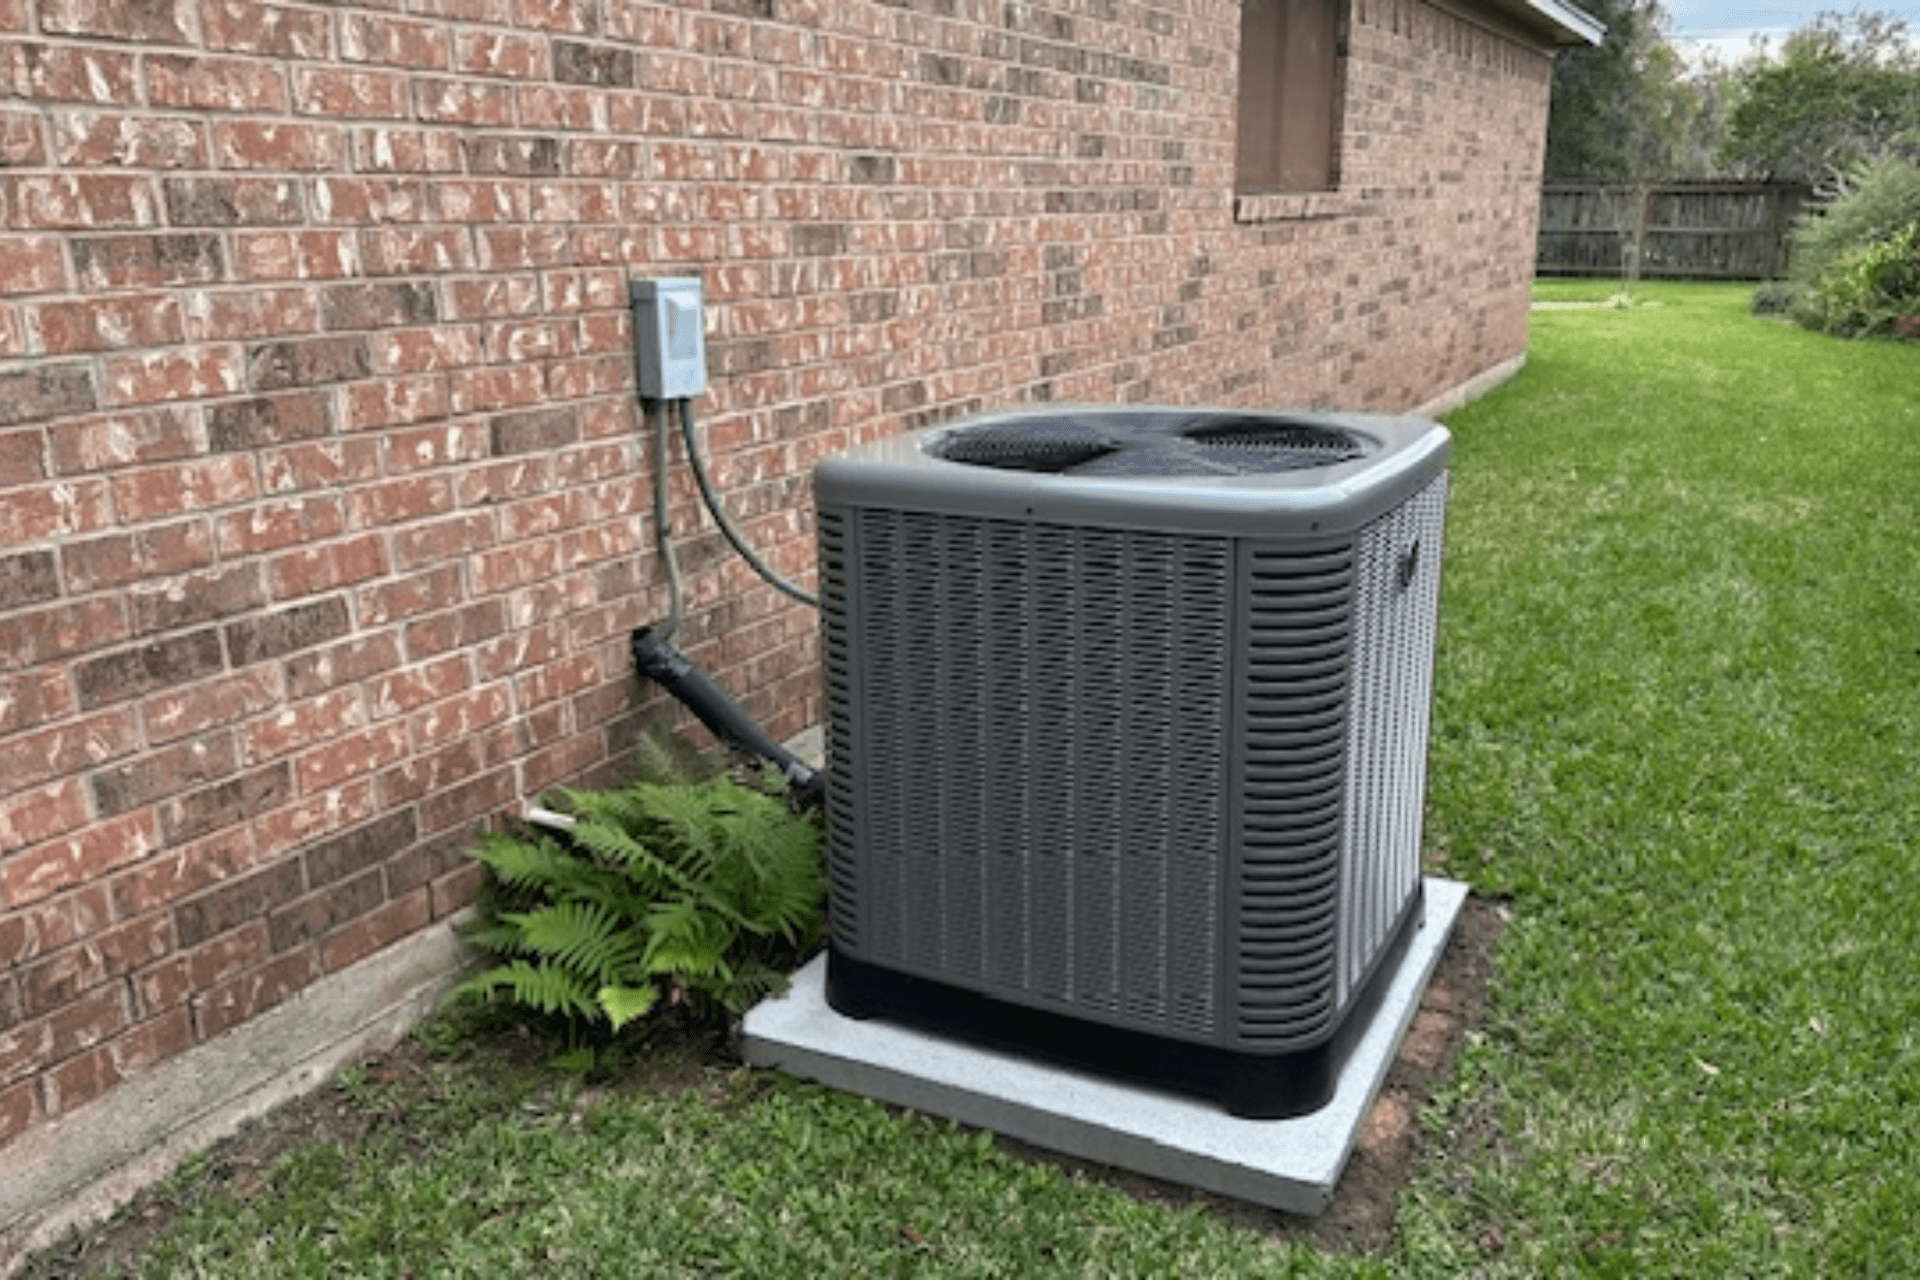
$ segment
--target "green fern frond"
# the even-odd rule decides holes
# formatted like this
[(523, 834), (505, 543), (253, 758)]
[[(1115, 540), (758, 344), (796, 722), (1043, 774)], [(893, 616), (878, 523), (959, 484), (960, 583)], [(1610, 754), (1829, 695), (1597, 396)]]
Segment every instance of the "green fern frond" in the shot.
[(650, 985), (637, 987), (608, 985), (598, 991), (598, 1003), (615, 1033), (626, 1025), (650, 1012), (659, 998), (659, 989)]
[(538, 891), (560, 889), (578, 875), (577, 860), (552, 838), (543, 834), (517, 836), (491, 831), (483, 836), (474, 856), (489, 869), (500, 882), (518, 890)]
[(479, 973), (457, 985), (450, 994), (450, 998), (490, 999), (497, 991), (506, 991), (516, 1003), (535, 1009), (542, 1013), (592, 1019), (599, 1011), (592, 988), (576, 975), (552, 964), (517, 960)]
[(635, 970), (642, 962), (645, 950), (628, 927), (607, 910), (594, 903), (565, 902), (534, 911), (508, 914), (501, 919), (519, 928), (523, 948), (586, 977), (597, 984), (617, 983), (623, 975)]

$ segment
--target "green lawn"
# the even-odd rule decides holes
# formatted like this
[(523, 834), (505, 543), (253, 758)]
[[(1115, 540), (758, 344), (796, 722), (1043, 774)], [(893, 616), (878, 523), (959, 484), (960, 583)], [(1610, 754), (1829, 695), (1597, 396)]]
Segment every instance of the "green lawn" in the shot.
[[(1693, 1275), (1920, 1275), (1920, 815), (1920, 347), (1841, 344), (1746, 315), (1744, 287), (1640, 285), (1628, 307), (1538, 311), (1529, 367), (1507, 387), (1450, 417), (1457, 437), (1430, 790), (1431, 866), (1507, 900), (1512, 919), (1498, 952), (1491, 1019), (1424, 1120), (1430, 1154), (1401, 1208), (1402, 1239), (1382, 1256), (1323, 1255), (1003, 1155), (984, 1137), (779, 1078), (737, 1072), (685, 1091), (618, 1087), (586, 1093), (454, 1044), (424, 1080), (384, 1084), (350, 1075), (335, 1095), (370, 1118), (370, 1135), (352, 1147), (307, 1146), (260, 1170), (204, 1161), (178, 1174), (171, 1192), (190, 1207), (145, 1255), (149, 1275), (746, 1275), (761, 1280), (876, 1275)], [(1541, 297), (1602, 300), (1615, 284), (1543, 284)]]

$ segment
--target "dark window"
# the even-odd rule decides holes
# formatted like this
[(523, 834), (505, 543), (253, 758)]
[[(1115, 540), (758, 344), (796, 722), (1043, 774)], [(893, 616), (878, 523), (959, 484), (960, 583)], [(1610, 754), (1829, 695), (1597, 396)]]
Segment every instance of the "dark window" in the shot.
[(1332, 190), (1336, 183), (1340, 0), (1243, 0), (1242, 14), (1236, 182), (1239, 192)]

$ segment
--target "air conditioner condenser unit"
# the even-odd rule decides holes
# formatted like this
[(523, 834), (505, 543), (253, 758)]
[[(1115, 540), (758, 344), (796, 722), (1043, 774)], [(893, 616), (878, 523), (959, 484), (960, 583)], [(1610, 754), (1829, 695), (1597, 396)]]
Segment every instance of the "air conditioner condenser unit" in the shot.
[(829, 1005), (847, 1016), (881, 1018), (1214, 1100), (1236, 1115), (1280, 1118), (1320, 1107), (1422, 915), (1420, 839), (1450, 441), (1444, 427), (1417, 418), (1132, 406), (1008, 412), (910, 434), (822, 461), (816, 473), (828, 741)]

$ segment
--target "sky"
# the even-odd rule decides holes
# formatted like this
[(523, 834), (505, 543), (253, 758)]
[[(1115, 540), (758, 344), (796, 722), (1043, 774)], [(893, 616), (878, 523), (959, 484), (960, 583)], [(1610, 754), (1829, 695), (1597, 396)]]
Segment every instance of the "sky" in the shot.
[(1747, 53), (1752, 36), (1769, 35), (1775, 48), (1788, 32), (1811, 21), (1820, 11), (1850, 12), (1856, 8), (1886, 12), (1906, 19), (1912, 37), (1920, 38), (1920, 0), (1796, 0), (1663, 0), (1663, 6), (1674, 20), (1669, 39), (1679, 53), (1691, 60), (1707, 47), (1716, 48), (1723, 61), (1732, 61)]

